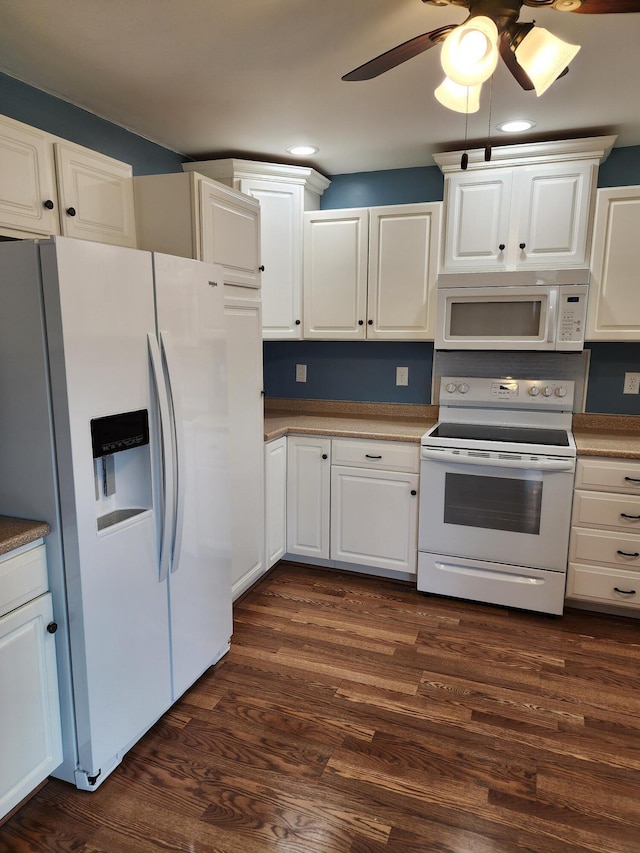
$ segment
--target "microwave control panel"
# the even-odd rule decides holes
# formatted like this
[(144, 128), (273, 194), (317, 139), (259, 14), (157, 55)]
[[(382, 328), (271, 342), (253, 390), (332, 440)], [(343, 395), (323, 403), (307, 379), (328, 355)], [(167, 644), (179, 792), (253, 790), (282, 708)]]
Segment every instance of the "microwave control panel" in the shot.
[(588, 291), (587, 286), (564, 286), (559, 288), (559, 299), (558, 322), (556, 337), (557, 343), (561, 349), (563, 344), (569, 346), (577, 342), (581, 344), (584, 338)]

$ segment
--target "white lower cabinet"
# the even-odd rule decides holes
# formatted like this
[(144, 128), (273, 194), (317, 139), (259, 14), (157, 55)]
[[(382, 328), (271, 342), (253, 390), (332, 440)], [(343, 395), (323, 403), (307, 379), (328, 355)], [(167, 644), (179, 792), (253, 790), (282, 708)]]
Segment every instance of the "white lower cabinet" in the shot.
[(301, 436), (288, 437), (287, 470), (287, 551), (291, 554), (322, 559), (329, 559), (330, 505), (330, 475), (331, 439)]
[(287, 550), (289, 554), (342, 564), (349, 564), (411, 574), (416, 574), (417, 547), (419, 446), (414, 444), (386, 441), (290, 436), (288, 440), (287, 505)]
[(0, 681), (2, 696), (0, 709), (0, 819), (22, 802), (62, 761), (61, 731), (55, 650), (55, 625), (53, 618), (51, 594), (47, 592), (46, 564), (43, 544), (0, 558)]
[(287, 438), (283, 436), (265, 443), (265, 569), (270, 568), (286, 553), (287, 535), (286, 499), (287, 491)]
[(640, 463), (634, 460), (589, 458), (578, 460), (573, 508), (567, 587), (567, 599), (632, 609), (640, 609)]

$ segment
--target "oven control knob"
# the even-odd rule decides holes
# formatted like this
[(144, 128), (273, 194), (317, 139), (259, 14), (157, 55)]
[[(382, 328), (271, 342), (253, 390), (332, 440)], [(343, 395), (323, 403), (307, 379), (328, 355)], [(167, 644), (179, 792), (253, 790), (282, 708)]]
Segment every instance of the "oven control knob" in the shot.
[(545, 397), (549, 397), (553, 395), (553, 388), (550, 386), (545, 386), (542, 390), (542, 392)]
[(469, 390), (469, 386), (468, 384), (463, 382), (458, 385), (458, 391), (462, 394), (466, 394)]
[(453, 393), (456, 391), (457, 387), (454, 383), (448, 383), (445, 387), (447, 392), (449, 393)]
[(556, 396), (561, 397), (565, 397), (567, 393), (567, 389), (563, 386), (558, 386), (555, 391)]
[(529, 395), (535, 397), (539, 395), (540, 394), (540, 390), (539, 386), (534, 385), (530, 387), (529, 391)]

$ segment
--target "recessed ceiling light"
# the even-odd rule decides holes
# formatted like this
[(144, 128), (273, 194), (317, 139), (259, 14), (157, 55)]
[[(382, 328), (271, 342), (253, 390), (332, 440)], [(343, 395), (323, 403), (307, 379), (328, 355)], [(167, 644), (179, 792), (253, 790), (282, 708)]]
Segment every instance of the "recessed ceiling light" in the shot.
[(318, 147), (307, 145), (298, 145), (289, 147), (286, 150), (290, 153), (295, 156), (310, 156), (317, 153), (320, 149)]
[(497, 125), (498, 130), (509, 133), (514, 133), (523, 132), (532, 128), (535, 126), (535, 121), (524, 119), (518, 120), (508, 120)]

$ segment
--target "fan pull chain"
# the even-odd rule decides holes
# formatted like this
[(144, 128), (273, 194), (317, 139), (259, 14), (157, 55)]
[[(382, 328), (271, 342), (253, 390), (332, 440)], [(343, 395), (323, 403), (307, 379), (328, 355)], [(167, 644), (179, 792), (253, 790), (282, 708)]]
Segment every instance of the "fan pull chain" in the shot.
[(461, 169), (466, 170), (468, 166), (468, 155), (467, 150), (468, 124), (468, 114), (469, 96), (469, 89), (467, 86), (466, 99), (465, 124), (464, 145), (464, 151), (461, 158)]
[(491, 159), (492, 152), (491, 143), (491, 126), (492, 108), (493, 86), (493, 82), (494, 76), (492, 75), (490, 79), (489, 113), (488, 120), (488, 126), (487, 141), (484, 154), (484, 160), (488, 163)]

